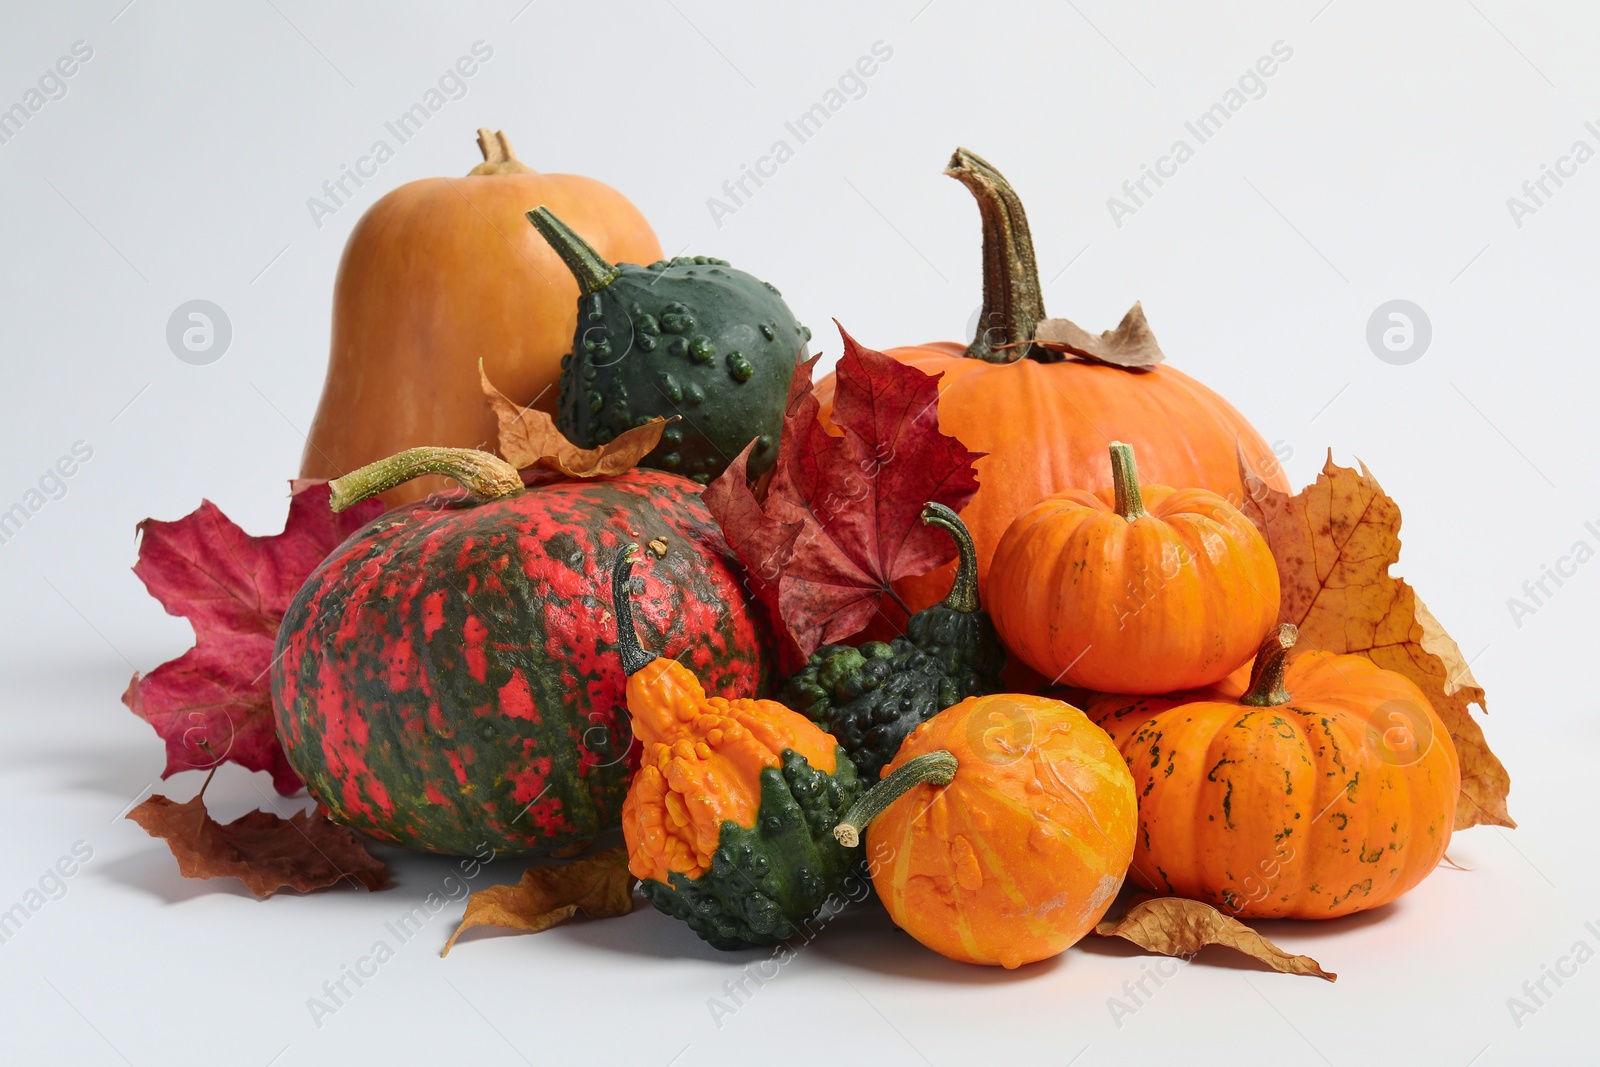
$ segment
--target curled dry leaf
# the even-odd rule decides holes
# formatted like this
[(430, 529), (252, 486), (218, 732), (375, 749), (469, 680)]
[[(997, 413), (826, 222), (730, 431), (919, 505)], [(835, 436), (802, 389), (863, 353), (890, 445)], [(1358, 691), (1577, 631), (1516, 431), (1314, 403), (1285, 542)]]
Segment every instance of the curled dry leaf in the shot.
[(920, 520), (925, 504), (936, 501), (959, 512), (976, 494), (975, 453), (937, 427), (938, 378), (859, 345), (841, 328), (845, 349), (837, 369), (833, 421), (841, 433), (830, 433), (819, 418), (820, 405), (810, 386), (815, 358), (796, 367), (773, 478), (760, 500), (747, 485), (748, 447), (704, 493), (705, 502), (744, 566), (754, 591), (771, 608), (804, 657), (821, 645), (851, 637), (870, 621), (895, 580), (926, 573), (955, 557), (955, 547), (947, 535)]
[(1098, 335), (1091, 334), (1065, 318), (1046, 319), (1037, 324), (1032, 343), (1047, 350), (1064, 353), (1128, 369), (1143, 369), (1160, 364), (1165, 358), (1149, 326), (1140, 303), (1136, 302), (1116, 328)]
[(463, 919), (447, 942), (441, 955), (447, 955), (461, 934), (470, 928), (489, 925), (536, 933), (557, 925), (580, 911), (594, 919), (628, 914), (632, 909), (632, 890), (635, 880), (628, 871), (626, 849), (619, 847), (563, 865), (527, 868), (518, 883), (490, 887), (471, 893)]
[(1097, 935), (1122, 937), (1155, 954), (1190, 958), (1206, 946), (1215, 945), (1234, 950), (1259, 961), (1281, 973), (1317, 976), (1332, 982), (1338, 975), (1326, 971), (1311, 957), (1286, 952), (1239, 921), (1202, 902), (1176, 897), (1156, 897), (1137, 902), (1117, 920), (1104, 920), (1094, 929)]
[(1243, 508), (1265, 535), (1280, 570), (1281, 601), (1280, 620), (1298, 626), (1300, 647), (1366, 655), (1380, 666), (1406, 676), (1420, 688), (1449, 731), (1461, 763), (1461, 788), (1454, 824), (1457, 831), (1479, 823), (1515, 827), (1506, 807), (1510, 775), (1489, 747), (1470, 705), (1487, 710), (1485, 693), (1472, 676), (1459, 649), (1405, 581), (1388, 573), (1399, 557), (1401, 512), (1364, 465), (1358, 470), (1336, 466), (1330, 453), (1317, 482), (1293, 496), (1268, 487), (1241, 462), (1241, 474), (1248, 497)]
[(350, 534), (381, 514), (384, 506), (374, 499), (337, 515), (329, 509), (326, 481), (294, 481), (287, 520), (282, 533), (261, 537), (249, 536), (208, 500), (186, 517), (172, 522), (147, 519), (139, 524), (140, 544), (134, 572), (169, 613), (190, 619), (197, 642), (187, 653), (142, 676), (136, 673), (122, 699), (132, 712), (149, 722), (166, 743), (167, 761), (162, 777), (186, 770), (212, 768), (225, 760), (271, 774), (277, 791), (290, 796), (302, 787), (279, 744), (267, 678), (278, 628), (290, 600), (315, 567)]
[(584, 449), (573, 444), (560, 432), (548, 414), (535, 408), (518, 406), (493, 386), (479, 362), (481, 386), (498, 421), (498, 448), (503, 458), (520, 470), (533, 469), (545, 470), (580, 479), (620, 475), (633, 467), (658, 444), (668, 423), (676, 420), (659, 417), (625, 432), (598, 448)]
[(266, 810), (253, 811), (225, 825), (211, 818), (204, 805), (202, 792), (183, 804), (155, 794), (132, 809), (127, 816), (153, 836), (166, 841), (186, 878), (236, 877), (262, 900), (285, 888), (305, 893), (332, 886), (347, 878), (374, 892), (388, 887), (387, 867), (369, 853), (352, 831), (329, 821), (319, 808), (310, 813), (294, 813), (288, 820)]

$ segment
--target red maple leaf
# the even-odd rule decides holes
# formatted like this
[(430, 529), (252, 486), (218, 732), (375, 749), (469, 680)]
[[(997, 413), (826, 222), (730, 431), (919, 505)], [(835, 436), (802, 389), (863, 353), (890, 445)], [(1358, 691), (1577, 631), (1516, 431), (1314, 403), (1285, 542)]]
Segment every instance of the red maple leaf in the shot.
[(810, 387), (814, 359), (796, 367), (774, 476), (762, 500), (747, 487), (748, 447), (706, 491), (704, 499), (745, 568), (753, 590), (778, 617), (802, 655), (861, 631), (886, 595), (897, 600), (890, 583), (904, 577), (924, 574), (954, 558), (955, 549), (948, 535), (921, 522), (924, 504), (935, 501), (960, 511), (978, 490), (974, 461), (982, 456), (937, 429), (938, 378), (859, 345), (840, 327), (845, 349), (837, 368), (833, 420), (841, 434), (830, 434), (819, 418), (820, 405)]
[(271, 774), (276, 790), (289, 796), (303, 785), (286, 760), (277, 735), (268, 678), (278, 626), (292, 598), (315, 567), (350, 534), (384, 511), (375, 499), (339, 514), (330, 511), (325, 481), (299, 480), (292, 483), (289, 513), (283, 533), (258, 538), (248, 535), (208, 501), (177, 522), (143, 520), (136, 574), (168, 613), (190, 619), (197, 642), (188, 652), (143, 676), (135, 673), (122, 701), (151, 725), (166, 743), (167, 761), (163, 779), (184, 770), (212, 768), (225, 760)]

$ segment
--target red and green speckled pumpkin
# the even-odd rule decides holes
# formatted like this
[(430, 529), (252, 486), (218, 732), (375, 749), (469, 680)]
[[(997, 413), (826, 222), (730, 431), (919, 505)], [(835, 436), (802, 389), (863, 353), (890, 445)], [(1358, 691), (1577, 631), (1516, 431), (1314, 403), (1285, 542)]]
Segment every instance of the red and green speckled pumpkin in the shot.
[(314, 571), (292, 603), (279, 630), (271, 684), (279, 731), (289, 762), (333, 820), (389, 843), (438, 853), (546, 855), (574, 851), (616, 825), (637, 755), (626, 718), (625, 675), (618, 660), (606, 562), (627, 542), (649, 543), (660, 558), (647, 575), (642, 622), (653, 646), (682, 659), (713, 694), (733, 696), (767, 691), (774, 661), (732, 556), (693, 483), (670, 473), (637, 469), (615, 477), (524, 485), (514, 468), (490, 454), (464, 449), (411, 449), (333, 482), (336, 510), (424, 473), (449, 475), (472, 492), (431, 498), (390, 511), (350, 537)]

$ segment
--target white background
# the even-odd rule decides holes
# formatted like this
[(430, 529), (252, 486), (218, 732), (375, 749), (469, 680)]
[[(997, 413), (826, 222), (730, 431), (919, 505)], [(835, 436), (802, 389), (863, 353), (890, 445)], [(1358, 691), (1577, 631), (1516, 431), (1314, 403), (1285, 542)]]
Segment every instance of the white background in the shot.
[[(1517, 1063), (1591, 1060), (1600, 962), (1589, 962), (1519, 1027), (1506, 1002), (1581, 939), (1600, 950), (1596, 874), (1594, 611), (1600, 607), (1600, 563), (1588, 563), (1518, 626), (1506, 602), (1580, 540), (1600, 548), (1593, 419), (1600, 160), (1587, 164), (1518, 227), (1506, 202), (1600, 120), (1600, 16), (1591, 5), (1470, 0), (1005, 5), (948, 0), (774, 5), (652, 0), (627, 7), (525, 0), (451, 5), (115, 0), (22, 5), (0, 13), (0, 106), (10, 106), (77, 40), (94, 56), (0, 153), (0, 511), (81, 440), (94, 456), (1, 550), (0, 910), (80, 840), (95, 856), (0, 952), (0, 1063), (752, 1063), (846, 1057), (880, 1064), (1127, 1063), (1160, 1054), (1203, 1063)], [(625, 191), (653, 222), (668, 253), (713, 253), (777, 284), (832, 359), (834, 316), (872, 347), (963, 337), (979, 300), (978, 222), (969, 193), (939, 172), (958, 143), (994, 161), (1027, 200), (1051, 311), (1103, 330), (1140, 297), (1172, 362), (1218, 389), (1284, 448), (1296, 487), (1312, 479), (1325, 454), (1364, 459), (1405, 510), (1403, 572), (1457, 639), (1492, 700), (1486, 735), (1512, 771), (1515, 830), (1471, 829), (1451, 844), (1455, 862), (1388, 909), (1319, 926), (1266, 923), (1264, 933), (1341, 973), (1337, 985), (1256, 971), (1213, 949), (1185, 967), (1133, 1016), (1115, 1020), (1107, 1001), (1151, 962), (1104, 942), (1015, 973), (959, 966), (920, 949), (869, 909), (840, 919), (719, 1028), (706, 1003), (760, 953), (719, 954), (653, 910), (528, 937), (475, 939), (440, 961), (453, 904), (319, 1029), (305, 1003), (454, 870), (449, 861), (390, 853), (398, 888), (254, 901), (234, 882), (184, 882), (164, 846), (117, 816), (152, 784), (186, 799), (198, 774), (159, 784), (162, 744), (117, 701), (130, 673), (180, 654), (192, 638), (130, 575), (139, 518), (179, 518), (207, 496), (253, 533), (276, 532), (324, 372), (333, 272), (350, 226), (384, 188), (472, 166), (475, 126), (501, 127), (536, 169), (590, 173)], [(494, 57), (353, 202), (317, 228), (305, 203), (480, 39)], [(752, 200), (716, 225), (706, 203), (881, 40), (894, 55)], [(1280, 40), (1294, 55), (1152, 199), (1116, 226), (1106, 204)], [(209, 367), (180, 363), (163, 338), (171, 310), (194, 297), (216, 301), (232, 319), (232, 349)], [(1394, 297), (1415, 301), (1432, 320), (1432, 347), (1409, 366), (1380, 362), (1365, 341), (1367, 316)], [(228, 768), (207, 795), (228, 818), (258, 805), (267, 780)]]

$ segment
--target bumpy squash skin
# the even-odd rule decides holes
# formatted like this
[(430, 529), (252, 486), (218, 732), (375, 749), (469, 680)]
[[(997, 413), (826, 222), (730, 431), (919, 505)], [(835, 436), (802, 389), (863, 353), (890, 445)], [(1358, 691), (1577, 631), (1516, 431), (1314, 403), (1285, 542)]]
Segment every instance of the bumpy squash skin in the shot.
[(1059, 954), (1093, 928), (1115, 899), (1133, 854), (1137, 806), (1133, 780), (1110, 738), (1073, 706), (1043, 697), (1001, 694), (968, 699), (940, 713), (912, 731), (887, 769), (891, 773), (915, 757), (941, 750), (954, 754), (959, 765), (949, 785), (919, 784), (894, 802), (866, 828), (867, 857), (877, 893), (895, 923), (927, 947), (958, 961), (1014, 968)]
[(817, 650), (804, 668), (786, 683), (780, 697), (836, 736), (867, 782), (876, 781), (911, 730), (942, 710), (970, 697), (999, 692), (1006, 656), (987, 613), (959, 611), (938, 603), (910, 617), (905, 634), (884, 642), (868, 642), (858, 647), (831, 644)]
[(818, 770), (792, 748), (781, 753), (781, 769), (767, 768), (760, 773), (761, 799), (754, 827), (746, 828), (733, 821), (724, 822), (710, 869), (695, 879), (671, 871), (668, 883), (646, 878), (640, 884), (642, 892), (659, 911), (686, 922), (696, 934), (716, 948), (727, 950), (775, 944), (800, 934), (803, 921), (817, 914), (829, 897), (837, 895), (860, 859), (859, 849), (843, 849), (833, 837), (833, 828), (861, 791), (860, 779), (841, 748), (833, 775)]
[(633, 732), (644, 749), (622, 810), (622, 825), (632, 874), (639, 878), (645, 895), (661, 911), (684, 921), (702, 938), (721, 950), (773, 944), (792, 937), (835, 896), (840, 900), (862, 854), (859, 847), (845, 848), (831, 831), (862, 790), (854, 766), (836, 741), (802, 716), (771, 700), (709, 698), (693, 673), (675, 660), (656, 658), (628, 677), (626, 694)]
[[(1284, 680), (1291, 700), (1279, 706), (1253, 707), (1239, 703), (1244, 687), (1238, 674), (1205, 691), (1154, 697), (1098, 695), (1089, 700), (1088, 715), (1112, 735), (1133, 774), (1139, 796), (1139, 834), (1130, 874), (1148, 891), (1197, 898), (1241, 918), (1329, 919), (1380, 906), (1413, 888), (1435, 868), (1449, 844), (1459, 788), (1459, 759), (1447, 730), (1416, 685), (1360, 656), (1310, 651), (1290, 659)], [(1385, 735), (1412, 745), (1386, 749)]]
[(636, 756), (623, 713), (625, 679), (616, 659), (605, 568), (620, 543), (662, 538), (669, 548), (647, 580), (642, 614), (656, 646), (685, 659), (715, 693), (765, 692), (774, 658), (739, 580), (739, 566), (691, 483), (657, 471), (634, 471), (616, 478), (538, 486), (486, 504), (442, 496), (391, 511), (348, 539), (313, 573), (290, 606), (279, 633), (271, 682), (278, 727), (289, 761), (334, 820), (385, 842), (443, 854), (549, 855), (616, 827)]
[(810, 331), (798, 323), (776, 288), (715, 258), (696, 256), (656, 262), (647, 267), (617, 263), (618, 276), (603, 288), (578, 299), (579, 320), (571, 354), (562, 361), (558, 426), (569, 439), (584, 447), (595, 447), (656, 416), (681, 416), (642, 464), (681, 474), (705, 485), (753, 440), (758, 441), (748, 463), (753, 478), (774, 464), (788, 392), (796, 362), (805, 357)]

